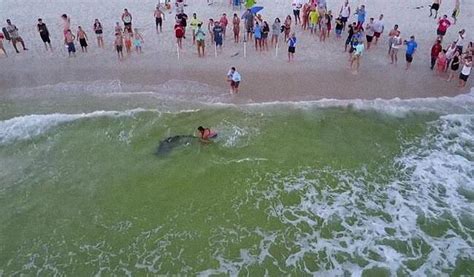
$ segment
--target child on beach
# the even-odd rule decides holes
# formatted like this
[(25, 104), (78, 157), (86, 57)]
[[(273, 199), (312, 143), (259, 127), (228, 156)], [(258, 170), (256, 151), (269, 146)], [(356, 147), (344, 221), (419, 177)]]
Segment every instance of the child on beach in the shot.
[(182, 50), (182, 40), (184, 36), (184, 29), (179, 20), (178, 20), (175, 25), (174, 28), (177, 44), (180, 50), (181, 48)]
[(328, 19), (327, 14), (323, 13), (321, 16), (319, 27), (320, 29), (320, 34), (319, 36), (320, 42), (325, 42), (328, 31)]
[(459, 76), (459, 86), (460, 88), (464, 88), (470, 75), (472, 68), (472, 56), (468, 56), (463, 59), (463, 67)]
[(126, 28), (124, 31), (124, 36), (123, 34), (124, 41), (126, 52), (128, 56), (131, 54), (132, 42), (133, 37), (133, 33), (132, 33)]
[(214, 21), (211, 17), (208, 22), (208, 33), (210, 34), (210, 38), (211, 42), (214, 42), (214, 35), (213, 33)]
[(437, 75), (441, 77), (442, 75), (445, 71), (447, 65), (446, 52), (447, 51), (443, 50), (438, 54), (436, 61), (437, 70), (436, 71)]
[(262, 50), (262, 30), (260, 25), (257, 21), (254, 28), (254, 32), (255, 46), (256, 51), (258, 51), (259, 48), (261, 52)]
[[(198, 57), (204, 57), (205, 55), (205, 33), (202, 29), (202, 23), (200, 23), (196, 32), (196, 39), (197, 47)], [(201, 53), (202, 51), (202, 55)]]
[(134, 32), (132, 35), (133, 40), (133, 44), (137, 53), (142, 54), (142, 45), (144, 42), (143, 36), (142, 35), (138, 30), (136, 27), (134, 30)]
[(296, 48), (297, 41), (295, 33), (292, 33), (291, 37), (287, 39), (288, 47), (288, 62), (291, 62), (293, 59), (294, 61), (294, 56)]
[(75, 41), (76, 37), (73, 35), (71, 30), (67, 30), (65, 36), (65, 43), (67, 47), (69, 57), (73, 56), (76, 57), (75, 51), (76, 52), (74, 41)]
[(3, 53), (7, 58), (8, 56), (3, 44), (4, 37), (3, 33), (0, 33), (0, 51), (1, 49)]
[(97, 39), (98, 47), (100, 48), (104, 48), (103, 35), (103, 30), (102, 25), (98, 19), (95, 19), (94, 26), (93, 24), (93, 29), (96, 35)]
[(81, 51), (87, 53), (87, 45), (88, 47), (87, 40), (87, 35), (84, 30), (83, 30), (81, 26), (78, 26), (77, 38), (79, 42), (81, 47)]
[(233, 30), (234, 40), (235, 43), (239, 43), (240, 39), (240, 19), (236, 13), (234, 13), (232, 22), (233, 26)]
[(48, 51), (48, 44), (50, 49), (52, 52), (52, 48), (51, 44), (49, 31), (45, 23), (44, 24), (41, 18), (38, 19), (37, 29), (44, 44), (46, 51)]
[(355, 42), (355, 44), (350, 66), (353, 73), (354, 74), (358, 74), (358, 72), (360, 65), (360, 60), (364, 50), (364, 44), (361, 42)]
[[(319, 15), (320, 17), (318, 10), (314, 9), (309, 13), (309, 21), (311, 34), (316, 34), (316, 28), (319, 22)], [(285, 34), (285, 39), (287, 39), (286, 35), (286, 31)]]
[(116, 34), (115, 32), (115, 36), (114, 45), (118, 56), (118, 60), (120, 61), (123, 60), (124, 57), (123, 52), (123, 39), (122, 34), (117, 32)]

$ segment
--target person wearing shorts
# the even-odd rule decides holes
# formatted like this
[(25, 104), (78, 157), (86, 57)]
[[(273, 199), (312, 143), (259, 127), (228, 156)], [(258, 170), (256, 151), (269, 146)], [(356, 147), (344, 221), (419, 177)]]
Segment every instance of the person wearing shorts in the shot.
[(124, 24), (124, 29), (128, 29), (131, 33), (132, 31), (132, 17), (131, 13), (129, 13), (128, 9), (124, 9), (124, 12), (121, 17)]
[(438, 14), (438, 11), (440, 7), (440, 4), (441, 0), (434, 0), (433, 4), (432, 4), (430, 9), (430, 13), (429, 17), (433, 16), (433, 9), (435, 12), (434, 18), (436, 19)]
[(95, 33), (97, 38), (98, 47), (100, 48), (104, 48), (103, 35), (103, 31), (102, 24), (98, 21), (100, 20), (96, 19), (95, 20), (93, 27)]
[(469, 56), (463, 59), (463, 67), (459, 76), (459, 86), (460, 88), (464, 88), (470, 75), (472, 68), (472, 58), (473, 57)]
[(52, 48), (51, 44), (49, 31), (45, 23), (44, 24), (41, 18), (38, 19), (37, 29), (43, 42), (45, 46), (46, 51), (48, 51), (48, 44), (50, 49), (52, 52)]
[(236, 71), (235, 67), (232, 67), (229, 71), (227, 75), (228, 80), (230, 83), (230, 88), (231, 86), (230, 92), (231, 94), (236, 93), (238, 93), (241, 80), (241, 74)]
[(14, 25), (11, 23), (10, 19), (7, 19), (7, 25), (6, 29), (10, 36), (11, 40), (11, 41), (16, 52), (19, 53), (19, 52), (16, 45), (19, 42), (22, 46), (24, 51), (28, 50), (25, 46), (23, 39), (21, 37), (18, 32), (18, 28)]
[(297, 41), (295, 33), (293, 33), (287, 41), (288, 45), (288, 62), (291, 62), (293, 59), (294, 61), (294, 56), (296, 48)]
[(74, 57), (76, 56), (75, 53), (76, 51), (74, 42), (76, 38), (72, 33), (72, 32), (70, 29), (66, 31), (65, 38), (65, 43), (67, 47), (69, 57), (74, 56)]
[(341, 20), (343, 24), (343, 30), (345, 30), (345, 27), (349, 17), (350, 17), (351, 11), (348, 0), (346, 0), (343, 6), (341, 7), (340, 11), (339, 15), (340, 13)]
[(154, 13), (155, 21), (156, 31), (157, 33), (162, 32), (162, 26), (163, 22), (164, 14), (160, 9), (160, 7), (161, 6), (157, 5)]
[(406, 41), (404, 42), (406, 46), (406, 68), (404, 69), (408, 70), (411, 65), (411, 64), (413, 61), (413, 55), (415, 54), (417, 47), (418, 46), (414, 36), (412, 34), (409, 41)]
[(124, 58), (123, 53), (123, 37), (121, 33), (117, 32), (115, 35), (114, 45), (116, 49), (119, 61), (120, 60), (122, 60)]

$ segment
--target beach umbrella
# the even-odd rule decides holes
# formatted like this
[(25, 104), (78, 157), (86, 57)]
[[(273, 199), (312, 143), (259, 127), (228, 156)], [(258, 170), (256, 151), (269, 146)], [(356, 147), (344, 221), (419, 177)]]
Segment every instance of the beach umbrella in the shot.
[(255, 6), (251, 8), (251, 12), (254, 14), (256, 14), (262, 10), (263, 10), (263, 7), (261, 6)]

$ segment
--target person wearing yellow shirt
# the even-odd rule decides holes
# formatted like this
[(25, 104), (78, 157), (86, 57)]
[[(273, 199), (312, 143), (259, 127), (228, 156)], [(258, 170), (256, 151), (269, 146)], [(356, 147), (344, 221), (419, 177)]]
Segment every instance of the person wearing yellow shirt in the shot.
[(202, 24), (202, 20), (201, 22), (197, 17), (196, 13), (193, 13), (193, 15), (190, 21), (190, 25), (192, 30), (193, 38), (193, 45), (195, 44), (196, 40), (196, 32), (198, 28), (199, 24)]
[(311, 34), (315, 34), (316, 32), (316, 26), (318, 25), (319, 19), (320, 16), (318, 11), (316, 10), (318, 9), (313, 9), (309, 14), (309, 20), (311, 32)]

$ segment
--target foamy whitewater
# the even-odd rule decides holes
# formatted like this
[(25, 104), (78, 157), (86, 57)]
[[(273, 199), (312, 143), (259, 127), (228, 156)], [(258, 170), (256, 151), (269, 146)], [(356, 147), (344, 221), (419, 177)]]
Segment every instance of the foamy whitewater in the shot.
[[(166, 109), (137, 109), (122, 111), (99, 111), (81, 114), (44, 114), (19, 116), (0, 121), (0, 161), (7, 166), (0, 168), (1, 227), (0, 272), (7, 275), (16, 274), (100, 274), (138, 275), (142, 274), (253, 275), (367, 275), (453, 275), (473, 273), (474, 155), (473, 93), (450, 98), (401, 100), (325, 100), (309, 102), (268, 103), (243, 105), (194, 103), (194, 109), (180, 110), (181, 102)], [(159, 141), (165, 137), (190, 133), (203, 121), (218, 131), (219, 138), (211, 145), (192, 144), (178, 145), (166, 158), (153, 155)], [(50, 223), (37, 222), (36, 218), (45, 220)]]

